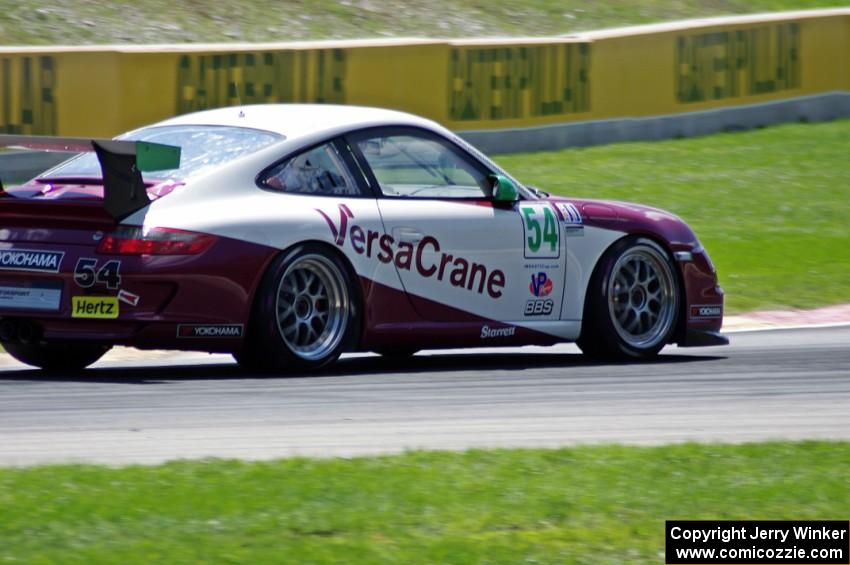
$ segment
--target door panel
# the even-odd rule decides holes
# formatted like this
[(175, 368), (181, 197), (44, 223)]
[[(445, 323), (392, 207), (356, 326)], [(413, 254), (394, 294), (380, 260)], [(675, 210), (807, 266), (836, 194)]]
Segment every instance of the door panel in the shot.
[(557, 241), (557, 258), (526, 259), (526, 231), (518, 209), (493, 207), (489, 202), (454, 201), (444, 200), (414, 201), (403, 199), (381, 199), (379, 203), (380, 212), (389, 233), (393, 235), (393, 260), (403, 285), (419, 315), (428, 320), (446, 322), (459, 321), (456, 313), (429, 308), (416, 297), (435, 301), (469, 313), (475, 317), (508, 322), (558, 320), (563, 292), (563, 254), (560, 250), (561, 240)]
[(520, 201), (518, 205), (518, 212), (521, 218), (523, 227), (523, 242), (522, 249), (523, 269), (528, 286), (526, 299), (524, 303), (523, 318), (536, 321), (559, 320), (564, 293), (566, 242), (557, 210), (547, 201)]
[[(347, 140), (378, 198), (380, 213), (389, 236), (383, 260), (393, 261), (404, 288), (419, 315), (430, 321), (447, 322), (485, 319), (508, 322), (559, 320), (563, 294), (564, 258), (560, 228), (554, 207), (545, 202), (494, 203), (491, 198), (493, 171), (454, 143), (434, 133), (414, 128), (389, 127), (367, 130), (350, 136)], [(470, 318), (459, 321), (459, 311), (468, 313)], [(435, 308), (433, 302), (448, 305), (450, 309)]]

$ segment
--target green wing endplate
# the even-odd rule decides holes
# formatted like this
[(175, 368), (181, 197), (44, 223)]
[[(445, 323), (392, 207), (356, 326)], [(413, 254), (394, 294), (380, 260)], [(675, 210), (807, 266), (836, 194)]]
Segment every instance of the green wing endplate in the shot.
[(140, 141), (136, 141), (136, 160), (137, 168), (143, 172), (149, 172), (175, 169), (179, 168), (181, 157), (181, 148), (176, 146)]

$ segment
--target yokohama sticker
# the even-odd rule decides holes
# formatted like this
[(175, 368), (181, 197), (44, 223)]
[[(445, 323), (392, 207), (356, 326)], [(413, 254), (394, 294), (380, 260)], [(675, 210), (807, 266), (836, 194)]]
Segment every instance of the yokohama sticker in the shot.
[(4, 249), (0, 251), (0, 269), (5, 270), (15, 270), (57, 273), (65, 252), (32, 250), (24, 249)]
[(179, 324), (177, 331), (177, 338), (240, 338), (243, 334), (243, 324), (215, 325), (187, 324)]
[(723, 314), (723, 309), (722, 305), (692, 305), (690, 308), (690, 319), (702, 319), (721, 318)]

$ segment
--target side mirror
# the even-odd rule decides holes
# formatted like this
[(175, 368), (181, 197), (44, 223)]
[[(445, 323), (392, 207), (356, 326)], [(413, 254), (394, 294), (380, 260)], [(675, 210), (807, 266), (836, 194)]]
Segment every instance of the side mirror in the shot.
[(519, 194), (517, 189), (513, 182), (505, 176), (496, 174), (492, 174), (488, 177), (492, 184), (492, 197), (495, 202), (515, 202), (519, 200)]

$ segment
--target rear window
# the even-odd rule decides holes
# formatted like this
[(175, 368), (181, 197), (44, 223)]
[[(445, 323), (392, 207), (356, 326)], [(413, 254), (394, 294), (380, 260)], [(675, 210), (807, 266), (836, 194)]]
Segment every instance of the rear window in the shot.
[[(242, 156), (255, 152), (273, 143), (285, 139), (282, 135), (266, 131), (239, 127), (194, 125), (174, 125), (143, 128), (124, 135), (117, 139), (145, 141), (182, 147), (180, 169), (159, 171), (144, 174), (143, 177), (167, 180), (184, 180)], [(101, 170), (96, 155), (92, 153), (84, 153), (77, 156), (58, 166), (42, 177), (47, 179), (62, 177), (101, 177)]]

